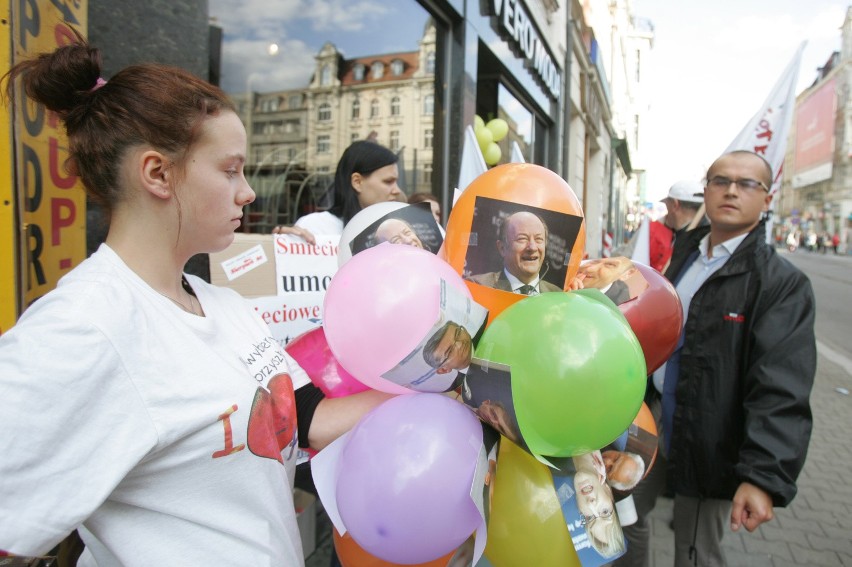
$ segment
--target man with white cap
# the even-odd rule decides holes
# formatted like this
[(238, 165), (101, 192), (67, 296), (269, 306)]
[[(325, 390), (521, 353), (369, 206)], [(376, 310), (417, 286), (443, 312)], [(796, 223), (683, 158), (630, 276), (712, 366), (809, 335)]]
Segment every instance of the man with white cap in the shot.
[(699, 181), (681, 180), (671, 186), (667, 196), (661, 200), (666, 205), (667, 214), (662, 220), (651, 223), (649, 227), (649, 264), (662, 273), (667, 266), (672, 252), (674, 242), (678, 235), (686, 231), (691, 224), (703, 202), (703, 187)]
[(687, 228), (693, 220), (704, 201), (704, 189), (700, 181), (682, 180), (672, 184), (667, 196), (661, 201), (666, 205), (667, 213), (664, 224), (675, 232), (675, 238)]

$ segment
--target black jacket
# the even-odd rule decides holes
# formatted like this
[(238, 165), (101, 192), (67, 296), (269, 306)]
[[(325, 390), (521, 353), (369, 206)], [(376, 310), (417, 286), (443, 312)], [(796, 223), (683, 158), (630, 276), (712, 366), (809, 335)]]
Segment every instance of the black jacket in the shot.
[[(675, 491), (686, 496), (731, 499), (740, 483), (746, 480), (769, 493), (775, 506), (786, 506), (796, 494), (796, 480), (804, 463), (812, 427), (809, 398), (815, 376), (816, 352), (814, 329), (814, 296), (808, 278), (766, 244), (763, 222), (746, 237), (725, 265), (704, 283), (692, 299), (684, 331), (685, 337), (681, 357), (669, 461)], [(672, 280), (690, 264), (701, 238), (709, 232), (709, 227), (698, 227), (679, 241), (666, 274)]]

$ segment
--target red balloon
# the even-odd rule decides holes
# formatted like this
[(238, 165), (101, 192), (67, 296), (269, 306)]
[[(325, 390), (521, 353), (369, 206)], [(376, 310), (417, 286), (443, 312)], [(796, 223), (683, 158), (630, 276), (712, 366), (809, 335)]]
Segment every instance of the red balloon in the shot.
[(647, 372), (650, 374), (661, 366), (675, 350), (683, 325), (683, 316), (681, 302), (673, 285), (659, 272), (648, 266), (634, 261), (635, 265), (650, 286), (635, 298), (623, 303), (618, 306), (628, 321), (642, 348), (646, 362)]
[(318, 327), (302, 334), (289, 342), (285, 349), (307, 373), (312, 382), (329, 398), (342, 397), (371, 389), (347, 372), (337, 361), (328, 345), (323, 327)]

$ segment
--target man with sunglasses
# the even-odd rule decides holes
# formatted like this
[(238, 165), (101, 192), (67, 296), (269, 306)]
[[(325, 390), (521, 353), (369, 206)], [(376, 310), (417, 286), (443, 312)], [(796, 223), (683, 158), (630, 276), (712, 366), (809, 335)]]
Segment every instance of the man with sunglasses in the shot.
[(773, 507), (789, 505), (796, 493), (796, 479), (805, 461), (812, 425), (809, 397), (815, 375), (814, 296), (808, 278), (766, 244), (765, 219), (771, 200), (772, 170), (761, 156), (747, 151), (733, 151), (718, 158), (707, 171), (704, 199), (709, 225), (695, 229), (677, 241), (666, 275), (675, 285), (684, 309), (684, 329), (677, 349), (662, 370), (663, 434), (667, 451), (669, 483), (674, 492), (675, 565), (725, 565), (721, 542), (727, 524), (733, 532), (745, 527), (749, 532), (773, 518)]

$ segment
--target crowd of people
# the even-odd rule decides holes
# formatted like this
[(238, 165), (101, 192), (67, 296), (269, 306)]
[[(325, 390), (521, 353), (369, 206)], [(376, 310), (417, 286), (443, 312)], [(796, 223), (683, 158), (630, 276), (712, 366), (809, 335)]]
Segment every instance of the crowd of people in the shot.
[[(323, 448), (390, 396), (373, 390), (342, 398), (326, 399), (238, 294), (183, 273), (190, 256), (226, 249), (255, 195), (245, 178), (246, 132), (227, 94), (185, 71), (161, 65), (133, 65), (104, 81), (98, 51), (79, 36), (76, 42), (14, 66), (6, 76), (8, 88), (19, 78), (29, 98), (56, 114), (66, 126), (71, 166), (89, 193), (110, 211), (110, 227), (103, 245), (25, 312), (13, 329), (0, 337), (0, 430), (0, 550), (21, 555), (42, 556), (75, 529), (87, 544), (80, 564), (301, 564), (303, 560), (292, 498), (296, 447)], [(603, 472), (631, 474), (639, 522), (623, 529), (629, 543), (619, 565), (648, 565), (647, 517), (666, 483), (674, 495), (676, 564), (724, 565), (721, 543), (725, 528), (754, 530), (794, 498), (812, 427), (809, 397), (815, 374), (814, 298), (808, 278), (766, 244), (764, 230), (773, 173), (765, 159), (749, 151), (727, 152), (710, 165), (705, 184), (677, 183), (665, 199), (668, 210), (655, 260), (676, 289), (684, 309), (684, 328), (675, 354), (650, 379), (646, 398), (660, 426), (661, 454), (652, 474), (636, 485), (641, 464), (609, 453), (598, 465), (578, 466), (577, 493), (589, 533), (610, 558), (625, 550), (600, 491), (612, 497)], [(372, 141), (358, 141), (343, 152), (334, 177), (331, 207), (274, 230), (312, 240), (319, 234), (339, 234), (358, 212), (375, 203), (404, 200), (396, 154)], [(475, 283), (526, 295), (562, 290), (541, 278), (549, 228), (539, 215), (523, 211), (505, 218), (496, 243), (504, 269), (471, 277)], [(464, 369), (471, 363), (471, 337), (457, 326), (438, 333), (430, 365), (443, 371)], [(619, 259), (585, 266), (585, 285), (613, 293), (636, 266)], [(405, 225), (384, 226), (381, 238), (416, 246)], [(435, 196), (414, 194), (409, 201), (428, 201), (439, 224), (443, 213)], [(833, 236), (821, 246), (838, 248)]]

